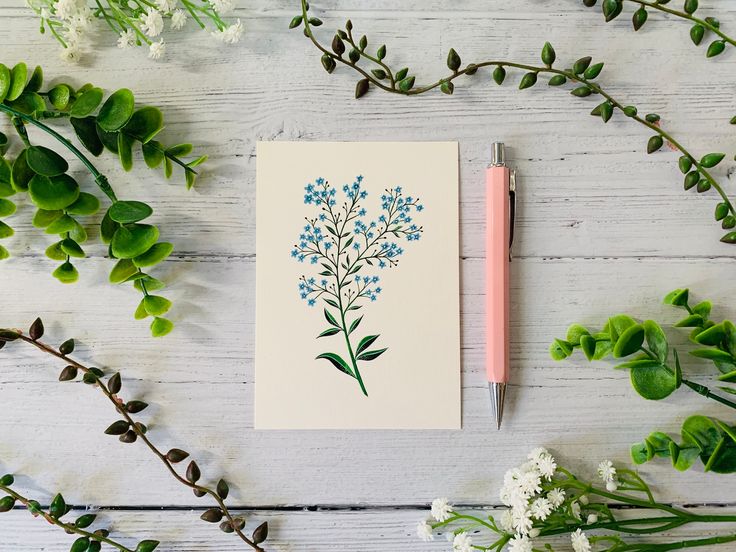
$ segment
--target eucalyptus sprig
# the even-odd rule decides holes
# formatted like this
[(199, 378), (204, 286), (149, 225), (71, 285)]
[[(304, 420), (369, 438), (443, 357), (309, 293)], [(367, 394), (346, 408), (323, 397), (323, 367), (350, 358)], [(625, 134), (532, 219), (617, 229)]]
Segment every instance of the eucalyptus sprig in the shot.
[(63, 361), (66, 365), (59, 375), (59, 380), (65, 382), (80, 379), (84, 383), (98, 389), (114, 407), (121, 418), (104, 430), (105, 434), (117, 437), (123, 443), (133, 443), (139, 440), (156, 456), (176, 481), (192, 490), (193, 494), (199, 498), (207, 496), (214, 500), (216, 506), (208, 509), (200, 516), (203, 521), (219, 524), (220, 531), (230, 534), (234, 534), (246, 545), (257, 552), (263, 552), (261, 545), (268, 537), (268, 523), (264, 522), (256, 527), (248, 537), (245, 533), (246, 522), (243, 517), (236, 516), (230, 511), (225, 502), (230, 492), (228, 483), (223, 479), (219, 479), (215, 485), (201, 484), (202, 472), (196, 461), (190, 460), (185, 470), (178, 470), (176, 466), (191, 456), (187, 451), (177, 448), (172, 448), (165, 452), (159, 449), (148, 434), (148, 427), (143, 423), (136, 420), (135, 416), (150, 406), (142, 400), (124, 400), (120, 394), (123, 382), (120, 372), (116, 372), (108, 377), (101, 369), (94, 367), (87, 367), (71, 357), (75, 346), (74, 339), (65, 340), (59, 347), (55, 348), (40, 341), (44, 334), (44, 325), (39, 317), (30, 327), (27, 335), (16, 329), (0, 329), (0, 350), (9, 342), (19, 342), (34, 346), (43, 352)]
[[(151, 332), (155, 336), (166, 335), (173, 327), (172, 322), (162, 316), (172, 307), (169, 299), (150, 293), (165, 286), (161, 281), (148, 274), (147, 270), (167, 258), (174, 248), (170, 242), (159, 242), (159, 229), (154, 225), (140, 223), (153, 214), (152, 208), (144, 202), (119, 199), (107, 178), (78, 147), (47, 123), (67, 121), (83, 148), (97, 158), (106, 150), (116, 155), (125, 171), (133, 169), (133, 146), (139, 146), (146, 165), (150, 168), (163, 167), (165, 178), (171, 178), (175, 164), (182, 168), (188, 189), (194, 186), (197, 174), (195, 168), (207, 159), (205, 155), (185, 161), (193, 146), (187, 143), (167, 146), (155, 139), (164, 127), (163, 114), (158, 108), (150, 106), (136, 107), (133, 93), (124, 87), (105, 98), (103, 90), (90, 84), (77, 88), (65, 83), (59, 83), (43, 92), (43, 70), (37, 66), (29, 77), (27, 65), (21, 62), (9, 68), (0, 63), (0, 111), (8, 116), (22, 143), (22, 148), (14, 159), (6, 158), (8, 138), (0, 132), (0, 219), (15, 213), (16, 205), (10, 198), (16, 194), (27, 194), (37, 209), (33, 222), (34, 226), (60, 238), (46, 249), (46, 256), (62, 263), (52, 274), (63, 283), (74, 283), (80, 275), (71, 260), (87, 256), (82, 247), (88, 236), (81, 217), (93, 216), (101, 207), (97, 195), (82, 190), (80, 184), (68, 173), (69, 165), (66, 159), (54, 150), (34, 143), (28, 132), (28, 126), (43, 130), (81, 162), (98, 188), (111, 203), (100, 225), (101, 241), (109, 246), (109, 256), (117, 261), (110, 274), (111, 283), (130, 282), (144, 295), (134, 315), (138, 320), (152, 316)], [(10, 237), (14, 230), (4, 221), (0, 221), (0, 239)], [(0, 244), (0, 260), (11, 254)]]
[(8, 512), (14, 508), (17, 503), (21, 504), (36, 518), (43, 519), (48, 523), (61, 529), (68, 534), (77, 536), (70, 548), (70, 552), (100, 552), (104, 544), (121, 552), (153, 552), (160, 545), (159, 541), (153, 540), (144, 540), (139, 542), (134, 549), (129, 548), (114, 540), (110, 536), (110, 530), (104, 528), (92, 529), (92, 525), (97, 521), (97, 514), (86, 513), (78, 517), (73, 521), (65, 521), (61, 519), (70, 512), (72, 507), (67, 504), (62, 494), (56, 494), (46, 510), (37, 500), (27, 498), (12, 488), (15, 480), (13, 475), (7, 474), (0, 477), (0, 492), (6, 493), (0, 500), (0, 513)]
[[(610, 357), (624, 360), (614, 368), (629, 370), (631, 383), (636, 392), (645, 399), (660, 400), (669, 396), (683, 385), (687, 388), (726, 407), (736, 409), (736, 402), (725, 397), (707, 386), (684, 377), (679, 353), (670, 343), (660, 324), (653, 320), (638, 321), (626, 314), (611, 316), (599, 332), (578, 324), (570, 325), (565, 339), (555, 339), (550, 347), (550, 355), (555, 360), (563, 360), (573, 355), (575, 350), (581, 350), (588, 361), (601, 360)], [(632, 457), (638, 464), (659, 457), (670, 457), (678, 470), (687, 470), (700, 457), (707, 472), (736, 473), (736, 427), (718, 419), (692, 415), (682, 426), (682, 445), (677, 444), (663, 433), (655, 432), (644, 441), (632, 446)], [(690, 340), (699, 347), (688, 352), (691, 356), (711, 360), (718, 371), (717, 381), (724, 384), (736, 383), (736, 326), (729, 320), (718, 322), (711, 320), (712, 302), (702, 301), (690, 306), (689, 289), (676, 289), (665, 296), (664, 303), (685, 310), (686, 316), (673, 325), (677, 328), (691, 328)], [(718, 387), (725, 394), (736, 395), (736, 386), (722, 385)]]
[[(606, 22), (612, 21), (622, 14), (625, 1), (638, 6), (632, 16), (632, 24), (635, 31), (641, 29), (648, 20), (649, 10), (662, 12), (687, 21), (691, 24), (690, 37), (693, 43), (697, 46), (701, 44), (708, 34), (715, 35), (707, 48), (706, 55), (709, 59), (720, 55), (726, 50), (727, 45), (736, 46), (736, 41), (721, 30), (719, 20), (714, 17), (698, 18), (695, 14), (699, 7), (699, 0), (684, 0), (682, 11), (669, 6), (670, 0), (603, 0), (600, 5), (602, 13)], [(583, 5), (587, 7), (595, 7), (599, 0), (582, 0)]]
[(565, 69), (555, 68), (556, 52), (548, 41), (541, 50), (542, 66), (498, 59), (464, 64), (456, 49), (450, 48), (447, 58), (448, 75), (430, 84), (417, 84), (416, 77), (407, 66), (397, 70), (386, 62), (388, 49), (385, 44), (370, 49), (368, 36), (356, 33), (352, 21), (348, 20), (343, 28), (337, 30), (329, 46), (322, 44), (315, 35), (313, 28), (323, 25), (322, 20), (309, 14), (308, 0), (301, 0), (301, 13), (291, 20), (290, 29), (302, 28), (304, 34), (321, 53), (322, 67), (331, 74), (339, 64), (349, 67), (360, 75), (355, 90), (355, 98), (362, 98), (372, 87), (386, 92), (408, 96), (423, 94), (437, 89), (448, 95), (454, 94), (455, 82), (459, 77), (480, 74), (482, 68), (492, 68), (491, 77), (499, 86), (507, 80), (507, 68), (522, 70), (523, 74), (519, 82), (519, 89), (531, 88), (538, 83), (540, 75), (551, 75), (547, 83), (555, 88), (573, 82), (570, 93), (577, 98), (595, 98), (600, 102), (591, 110), (591, 115), (598, 117), (606, 124), (617, 112), (645, 127), (652, 133), (645, 148), (650, 155), (659, 150), (667, 143), (680, 152), (679, 166), (684, 176), (684, 190), (695, 189), (699, 194), (714, 189), (720, 197), (714, 216), (728, 232), (720, 240), (725, 243), (736, 244), (736, 207), (711, 172), (727, 156), (723, 153), (711, 153), (701, 156), (693, 154), (669, 132), (662, 128), (660, 115), (653, 113), (640, 115), (638, 108), (616, 99), (595, 81), (603, 70), (604, 62), (594, 62), (590, 56), (584, 56)]

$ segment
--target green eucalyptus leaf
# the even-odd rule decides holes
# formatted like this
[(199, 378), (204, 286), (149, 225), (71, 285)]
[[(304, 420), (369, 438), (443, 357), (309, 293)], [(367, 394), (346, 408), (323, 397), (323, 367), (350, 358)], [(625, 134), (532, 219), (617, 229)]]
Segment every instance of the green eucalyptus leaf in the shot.
[(25, 87), (25, 91), (34, 92), (38, 92), (41, 88), (43, 84), (43, 71), (41, 66), (36, 66), (26, 86)]
[(65, 234), (75, 228), (75, 220), (68, 215), (64, 214), (46, 227), (45, 232), (48, 234)]
[(0, 63), (0, 103), (4, 101), (10, 89), (12, 81), (11, 72), (9, 68), (3, 64)]
[(109, 209), (104, 216), (100, 226), (101, 240), (102, 238), (103, 243), (108, 244), (112, 241), (112, 237), (120, 225), (114, 221), (110, 218)]
[(573, 348), (571, 344), (564, 340), (559, 339), (555, 339), (550, 346), (549, 352), (552, 359), (558, 361), (568, 358), (572, 354)]
[(68, 284), (69, 283), (73, 283), (77, 281), (79, 276), (77, 270), (69, 261), (65, 262), (53, 271), (52, 275), (58, 280), (62, 283)]
[(161, 262), (171, 254), (173, 250), (173, 244), (166, 242), (161, 242), (154, 245), (147, 251), (141, 255), (134, 258), (133, 263), (138, 267), (147, 267), (155, 265)]
[(580, 346), (588, 361), (593, 360), (595, 354), (596, 348), (596, 339), (589, 335), (582, 335), (580, 339)]
[(726, 331), (723, 323), (717, 324), (699, 333), (695, 338), (696, 342), (703, 345), (714, 346), (720, 345), (726, 337)]
[(54, 108), (61, 111), (65, 111), (69, 106), (72, 96), (72, 92), (69, 86), (65, 84), (58, 84), (49, 90), (47, 97)]
[(161, 296), (149, 295), (143, 299), (145, 309), (148, 314), (154, 316), (159, 316), (164, 314), (169, 311), (172, 305), (171, 301)]
[(145, 203), (137, 201), (117, 201), (109, 208), (108, 213), (112, 220), (122, 224), (138, 222), (147, 218), (153, 213), (152, 208)]
[(64, 215), (64, 211), (60, 210), (55, 210), (49, 211), (41, 209), (38, 209), (35, 214), (32, 222), (35, 227), (40, 228), (46, 228), (52, 223), (59, 218)]
[(16, 99), (7, 103), (14, 109), (22, 113), (36, 117), (39, 114), (46, 110), (46, 105), (44, 100), (38, 93), (25, 91)]
[(613, 353), (614, 358), (622, 358), (630, 355), (640, 350), (640, 348), (643, 343), (645, 336), (645, 331), (643, 326), (639, 324), (635, 324), (635, 325), (628, 327), (619, 337), (614, 346)]
[(86, 256), (83, 250), (77, 242), (70, 238), (66, 238), (60, 242), (60, 247), (62, 251), (71, 257), (82, 258)]
[(583, 326), (579, 324), (572, 324), (568, 329), (566, 337), (566, 341), (575, 346), (580, 344), (580, 341), (583, 336), (590, 335), (590, 332)]
[(132, 170), (133, 162), (132, 147), (134, 143), (134, 139), (121, 131), (118, 135), (118, 154), (121, 165), (126, 172)]
[(100, 209), (100, 203), (96, 196), (85, 192), (80, 192), (80, 193), (76, 201), (67, 207), (66, 210), (69, 214), (86, 216), (94, 214)]
[(16, 209), (16, 205), (11, 200), (5, 199), (0, 198), (0, 217), (6, 217), (10, 216), (15, 213)]
[(45, 251), (45, 255), (50, 259), (58, 261), (66, 261), (67, 255), (61, 248), (61, 240), (49, 246)]
[(151, 331), (153, 337), (162, 337), (166, 335), (172, 331), (175, 325), (169, 320), (164, 318), (159, 317), (155, 317), (150, 327)]
[(154, 140), (153, 140), (146, 143), (142, 144), (142, 151), (146, 165), (150, 168), (155, 168), (159, 166), (164, 159), (164, 154), (162, 144)]
[(118, 139), (119, 132), (109, 132), (100, 127), (99, 124), (96, 124), (96, 129), (98, 136), (104, 147), (113, 153), (118, 154)]
[(137, 268), (130, 259), (120, 259), (113, 268), (109, 276), (109, 281), (112, 283), (121, 283), (127, 281), (127, 279), (138, 272)]
[(4, 239), (10, 237), (14, 235), (14, 232), (12, 228), (4, 222), (0, 220), (0, 239)]
[(651, 400), (660, 400), (668, 396), (677, 389), (677, 383), (676, 376), (665, 366), (655, 362), (631, 368), (630, 375), (632, 385), (637, 392), (646, 399)]
[(79, 185), (73, 178), (66, 174), (63, 174), (50, 178), (46, 176), (37, 175), (32, 178), (29, 184), (28, 190), (31, 198), (35, 205), (41, 209), (48, 210), (57, 210), (66, 208), (75, 202), (78, 198), (80, 194)]
[(21, 95), (25, 88), (27, 80), (27, 67), (25, 63), (21, 62), (14, 66), (10, 72), (11, 78), (10, 86), (7, 92), (5, 99), (7, 101), (12, 101), (17, 99)]
[(71, 107), (70, 112), (71, 117), (80, 118), (86, 117), (90, 115), (95, 111), (102, 101), (103, 95), (102, 89), (94, 87), (85, 91), (75, 99)]
[(649, 350), (656, 356), (661, 363), (665, 363), (668, 357), (668, 344), (667, 339), (661, 327), (654, 320), (646, 320), (643, 324), (645, 332), (645, 336)]
[(71, 118), (70, 122), (78, 139), (87, 150), (95, 156), (99, 156), (104, 151), (104, 146), (97, 131), (96, 122), (95, 117), (86, 117), (82, 118)]
[(163, 129), (163, 114), (157, 107), (146, 106), (135, 111), (123, 129), (125, 134), (127, 134), (139, 141), (145, 143), (149, 141)]
[(36, 174), (49, 177), (53, 177), (63, 174), (68, 170), (69, 166), (65, 159), (51, 149), (41, 146), (31, 146), (26, 149), (26, 161), (28, 165)]
[(108, 132), (114, 132), (119, 130), (125, 126), (131, 118), (134, 112), (135, 104), (133, 93), (129, 89), (123, 88), (110, 95), (100, 109), (97, 118), (98, 125), (104, 130)]
[(118, 259), (131, 259), (143, 254), (151, 248), (156, 242), (159, 236), (159, 231), (154, 225), (137, 224), (126, 224), (118, 228), (113, 236), (111, 243), (112, 252)]
[(666, 295), (663, 301), (664, 304), (676, 306), (684, 306), (688, 304), (689, 294), (689, 290), (686, 288), (682, 289), (678, 289), (674, 290)]

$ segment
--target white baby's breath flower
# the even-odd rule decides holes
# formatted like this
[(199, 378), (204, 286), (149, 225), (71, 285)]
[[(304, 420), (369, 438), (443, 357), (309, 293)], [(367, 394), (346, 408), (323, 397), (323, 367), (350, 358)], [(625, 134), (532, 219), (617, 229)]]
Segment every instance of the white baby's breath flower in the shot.
[(509, 552), (533, 552), (533, 543), (527, 536), (517, 535), (511, 539), (508, 543), (509, 548)]
[(57, 17), (62, 20), (68, 20), (79, 13), (79, 5), (76, 0), (57, 0), (53, 5), (53, 9), (56, 16)]
[(466, 532), (462, 532), (454, 536), (453, 542), (453, 550), (457, 552), (473, 552), (472, 543), (472, 539)]
[(606, 483), (606, 489), (610, 492), (614, 492), (618, 489), (618, 485), (617, 481), (611, 481)]
[(178, 0), (156, 0), (155, 4), (160, 11), (164, 13), (169, 13), (173, 11), (176, 7)]
[(234, 24), (222, 30), (211, 33), (214, 38), (226, 44), (234, 44), (240, 41), (244, 30), (243, 26), (239, 18)]
[(514, 533), (512, 510), (510, 509), (505, 509), (500, 516), (499, 523), (503, 531), (507, 533)]
[(431, 508), (431, 515), (435, 520), (439, 522), (443, 522), (449, 519), (452, 510), (451, 506), (446, 498), (438, 498), (432, 501)]
[(553, 509), (555, 509), (561, 506), (565, 499), (565, 490), (558, 488), (554, 488), (547, 493), (547, 498), (550, 502)]
[(81, 53), (77, 44), (68, 43), (66, 47), (62, 49), (59, 55), (61, 60), (68, 63), (78, 63), (81, 58)]
[(118, 38), (117, 44), (118, 48), (122, 49), (126, 49), (131, 47), (136, 44), (136, 35), (132, 29), (126, 29), (125, 31), (121, 32)]
[(418, 523), (416, 530), (417, 535), (422, 541), (427, 542), (434, 540), (434, 536), (432, 532), (432, 527), (425, 521), (423, 520)]
[(616, 477), (616, 469), (610, 460), (605, 460), (600, 463), (598, 467), (597, 472), (600, 478), (606, 483), (614, 481)]
[(164, 24), (162, 14), (157, 10), (153, 8), (150, 8), (145, 14), (141, 15), (141, 25), (144, 33), (150, 37), (157, 37), (163, 30)]
[(541, 475), (549, 481), (553, 476), (557, 468), (557, 465), (554, 458), (549, 454), (543, 454), (537, 461), (537, 466)]
[(162, 38), (161, 40), (152, 43), (149, 48), (148, 56), (150, 59), (157, 60), (161, 59), (165, 52), (166, 46)]
[(571, 541), (574, 552), (591, 552), (591, 546), (589, 541), (586, 535), (579, 529), (571, 534)]
[(552, 511), (552, 506), (550, 502), (547, 498), (536, 498), (532, 503), (530, 507), (530, 512), (532, 517), (538, 520), (543, 521), (547, 518)]
[(514, 508), (512, 512), (512, 524), (517, 533), (523, 535), (527, 535), (532, 528), (533, 524), (530, 511), (528, 509), (520, 508)]
[(230, 13), (234, 9), (234, 5), (233, 0), (210, 0), (210, 5), (218, 14), (223, 15)]
[(528, 471), (523, 474), (519, 481), (519, 486), (522, 491), (529, 496), (541, 492), (541, 474), (536, 471)]
[(581, 519), (581, 510), (580, 505), (577, 501), (570, 503), (570, 508), (572, 516), (576, 519), (579, 520)]
[(586, 522), (586, 524), (590, 525), (591, 524), (597, 523), (598, 519), (598, 516), (594, 513), (592, 513), (588, 515)]
[(541, 456), (549, 454), (546, 448), (542, 447), (537, 447), (530, 452), (527, 457), (530, 460), (537, 462)]
[(185, 25), (187, 21), (187, 16), (185, 12), (181, 9), (177, 9), (172, 13), (171, 20), (171, 25), (172, 29), (177, 30), (182, 29)]

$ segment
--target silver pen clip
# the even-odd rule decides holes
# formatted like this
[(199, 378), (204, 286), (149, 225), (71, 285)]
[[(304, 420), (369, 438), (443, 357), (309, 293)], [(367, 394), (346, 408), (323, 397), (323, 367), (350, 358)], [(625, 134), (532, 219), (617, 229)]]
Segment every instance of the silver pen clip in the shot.
[(512, 248), (514, 236), (516, 209), (516, 170), (511, 168), (509, 178), (509, 261), (513, 259), (512, 252)]

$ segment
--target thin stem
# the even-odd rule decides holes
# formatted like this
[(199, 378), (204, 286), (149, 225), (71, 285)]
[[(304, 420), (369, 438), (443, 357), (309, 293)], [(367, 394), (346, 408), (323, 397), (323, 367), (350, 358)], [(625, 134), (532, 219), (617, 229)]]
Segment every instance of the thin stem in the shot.
[(707, 387), (695, 382), (689, 380), (683, 379), (682, 383), (699, 394), (705, 397), (720, 403), (731, 408), (736, 409), (736, 402), (729, 400), (718, 395), (714, 393)]
[(69, 534), (74, 534), (101, 542), (113, 547), (122, 552), (135, 552), (109, 538), (96, 533), (92, 533), (79, 528), (74, 524), (65, 523), (46, 512), (37, 508), (35, 510), (31, 504), (31, 500), (21, 495), (12, 489), (4, 485), (0, 485), (0, 490), (11, 496), (21, 503), (36, 517), (37, 515), (43, 517), (48, 523), (56, 526), (62, 529)]
[[(563, 76), (567, 79), (587, 86), (592, 92), (598, 94), (604, 98), (614, 107), (623, 112), (626, 105), (617, 100), (590, 79), (581, 74), (576, 74), (572, 71), (561, 70), (548, 66), (538, 66), (503, 60), (491, 60), (470, 64), (464, 68), (430, 84), (416, 86), (407, 90), (403, 90), (395, 83), (387, 84), (382, 82), (369, 72), (344, 56), (335, 54), (320, 43), (315, 37), (309, 22), (307, 0), (301, 0), (304, 29), (304, 33), (318, 50), (333, 60), (351, 68), (361, 75), (376, 87), (387, 92), (408, 96), (419, 95), (439, 87), (446, 82), (451, 82), (461, 76), (474, 74), (478, 69), (491, 66), (500, 67), (511, 67), (538, 74), (543, 73)], [(707, 168), (671, 134), (656, 124), (648, 121), (638, 115), (626, 115), (628, 117), (657, 134), (672, 145), (691, 161), (693, 165), (718, 193), (732, 215), (736, 216), (736, 209), (722, 187), (715, 179)], [(379, 62), (382, 67), (384, 62)]]
[(63, 145), (77, 157), (85, 166), (93, 176), (97, 185), (114, 204), (118, 200), (107, 179), (92, 163), (82, 152), (67, 139), (50, 127), (31, 116), (16, 110), (4, 104), (0, 104), (0, 112), (4, 112), (12, 117), (20, 119), (39, 128), (53, 137)]
[(342, 293), (338, 291), (339, 299), (339, 308), (341, 316), (341, 323), (351, 361), (355, 376), (365, 396), (368, 396), (368, 394), (358, 367), (357, 360), (353, 351), (345, 318), (345, 312), (342, 301)]
[(736, 41), (727, 35), (717, 26), (705, 20), (683, 11), (676, 10), (660, 3), (648, 1), (649, 0), (629, 0), (637, 4), (661, 11), (693, 22), (701, 25), (724, 40), (732, 45), (736, 46)]
[[(159, 459), (165, 466), (170, 473), (179, 483), (203, 494), (210, 495), (214, 500), (233, 529), (240, 539), (257, 552), (265, 552), (262, 548), (246, 536), (238, 527), (232, 515), (223, 500), (215, 490), (189, 481), (178, 473), (165, 454), (156, 447), (127, 411), (120, 403), (102, 380), (98, 378), (97, 385), (102, 392), (113, 405), (117, 411), (129, 424), (131, 429)], [(84, 373), (90, 373), (90, 369), (72, 358), (41, 342), (33, 339), (19, 332), (19, 339), (39, 349), (44, 352), (60, 359)]]

